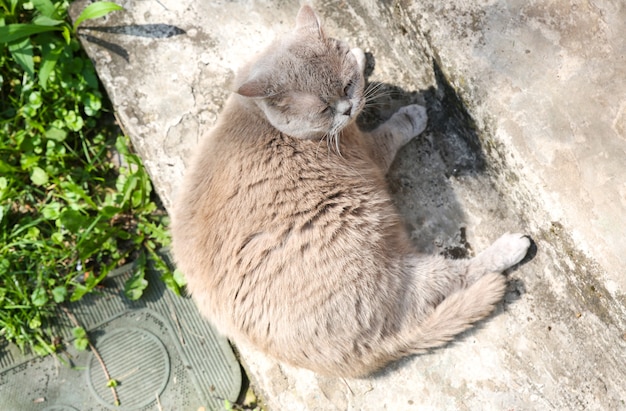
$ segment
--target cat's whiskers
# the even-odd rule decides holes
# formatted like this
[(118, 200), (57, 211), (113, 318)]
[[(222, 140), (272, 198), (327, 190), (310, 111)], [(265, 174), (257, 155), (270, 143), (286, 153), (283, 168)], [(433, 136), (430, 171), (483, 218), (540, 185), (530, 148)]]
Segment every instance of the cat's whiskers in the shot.
[(385, 89), (382, 83), (376, 83), (371, 87), (367, 87), (364, 93), (363, 98), (364, 100), (363, 109), (372, 108), (380, 108), (385, 106), (386, 104), (384, 100), (392, 95), (391, 90)]
[(341, 157), (343, 157), (340, 149), (340, 139), (339, 134), (341, 134), (337, 131), (338, 132), (334, 132), (332, 136), (334, 141), (336, 150), (338, 155)]
[(343, 157), (340, 148), (340, 131), (339, 127), (335, 126), (324, 136), (327, 138), (327, 144), (330, 151), (334, 149), (336, 153), (339, 157)]
[(381, 94), (390, 92), (387, 89), (386, 91), (384, 83), (369, 83), (366, 87), (364, 93), (364, 97), (366, 100), (373, 97), (376, 97)]
[(383, 91), (374, 95), (368, 96), (366, 100), (366, 104), (369, 103), (382, 100), (385, 99), (391, 99), (392, 97), (392, 93), (384, 91)]
[(316, 149), (315, 157), (317, 161), (318, 156), (319, 148), (322, 142), (322, 141), (326, 140), (327, 142), (326, 147), (327, 145), (327, 150), (329, 155), (330, 153), (330, 146), (328, 142), (328, 134), (324, 134), (320, 139), (318, 142)]
[(363, 107), (364, 109), (369, 108), (380, 108), (385, 107), (389, 105), (390, 104), (385, 102), (379, 101), (367, 101), (364, 105)]
[(377, 89), (382, 87), (384, 83), (380, 82), (370, 82), (365, 85), (366, 91), (369, 91)]

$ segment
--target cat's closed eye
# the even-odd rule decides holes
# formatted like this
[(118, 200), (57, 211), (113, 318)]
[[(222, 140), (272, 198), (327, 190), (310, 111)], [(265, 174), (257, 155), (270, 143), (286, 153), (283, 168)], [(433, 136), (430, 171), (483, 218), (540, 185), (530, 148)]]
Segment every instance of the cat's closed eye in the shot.
[(353, 80), (349, 80), (347, 84), (345, 86), (343, 90), (343, 95), (341, 96), (348, 96), (348, 97), (352, 94), (352, 90), (354, 85), (354, 81)]
[(319, 101), (320, 101), (318, 106), (319, 108), (317, 112), (320, 114), (329, 115), (333, 114), (333, 108), (329, 100), (326, 99), (322, 97), (319, 97)]

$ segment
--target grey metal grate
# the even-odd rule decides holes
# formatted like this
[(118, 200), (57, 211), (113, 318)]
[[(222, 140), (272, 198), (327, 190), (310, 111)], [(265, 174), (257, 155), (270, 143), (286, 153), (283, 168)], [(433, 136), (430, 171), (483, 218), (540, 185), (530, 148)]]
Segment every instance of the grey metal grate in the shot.
[(241, 374), (240, 367), (227, 341), (216, 333), (209, 323), (199, 315), (191, 299), (174, 296), (158, 278), (158, 274), (150, 271), (147, 275), (150, 284), (142, 298), (134, 303), (123, 296), (123, 283), (132, 273), (132, 266), (128, 265), (121, 268), (108, 278), (106, 285), (97, 293), (85, 297), (79, 302), (68, 307), (88, 332), (90, 339), (103, 359), (112, 378), (118, 382), (116, 389), (120, 402), (120, 407), (114, 406), (113, 396), (99, 363), (90, 351), (79, 352), (70, 344), (72, 324), (63, 312), (59, 311), (56, 331), (67, 343), (67, 352), (57, 358), (50, 356), (43, 358), (21, 355), (16, 347), (7, 346), (0, 348), (0, 409), (8, 411), (35, 411), (108, 410), (131, 411), (155, 410), (159, 404), (163, 410), (222, 409), (223, 399), (236, 400), (241, 387)]

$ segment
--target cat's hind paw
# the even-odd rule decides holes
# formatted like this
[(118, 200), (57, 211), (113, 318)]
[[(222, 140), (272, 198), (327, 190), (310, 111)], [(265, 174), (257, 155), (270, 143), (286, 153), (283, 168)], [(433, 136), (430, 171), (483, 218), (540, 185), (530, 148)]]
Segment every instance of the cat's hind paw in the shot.
[(467, 270), (467, 280), (470, 285), (488, 273), (501, 273), (507, 269), (522, 261), (527, 254), (531, 245), (531, 239), (527, 235), (516, 233), (506, 233), (499, 238), (486, 249), (470, 260)]
[(524, 234), (516, 233), (506, 233), (499, 238), (489, 247), (477, 257), (486, 267), (488, 271), (499, 272), (503, 271), (520, 262), (526, 255), (531, 244), (530, 238)]

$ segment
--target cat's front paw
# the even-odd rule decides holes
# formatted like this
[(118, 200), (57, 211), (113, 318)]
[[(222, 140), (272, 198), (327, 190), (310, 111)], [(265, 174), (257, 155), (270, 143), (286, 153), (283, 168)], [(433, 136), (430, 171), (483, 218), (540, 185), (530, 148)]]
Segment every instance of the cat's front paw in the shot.
[(428, 118), (426, 108), (420, 105), (414, 104), (402, 107), (393, 115), (392, 120), (397, 123), (397, 126), (401, 127), (405, 133), (407, 142), (418, 135), (423, 132), (427, 125)]

